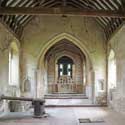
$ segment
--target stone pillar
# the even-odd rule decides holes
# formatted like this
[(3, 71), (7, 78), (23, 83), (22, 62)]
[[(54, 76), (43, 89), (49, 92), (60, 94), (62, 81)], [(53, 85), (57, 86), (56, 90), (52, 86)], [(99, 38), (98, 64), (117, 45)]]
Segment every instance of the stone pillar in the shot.
[(7, 100), (3, 100), (4, 110), (5, 113), (10, 112), (9, 106), (9, 102)]
[(37, 97), (39, 98), (43, 98), (45, 93), (45, 84), (46, 86), (45, 81), (45, 73), (43, 67), (42, 69), (38, 69), (37, 72)]
[[(40, 97), (41, 85), (41, 70), (39, 68), (37, 71), (37, 85), (36, 83), (37, 87), (36, 86), (37, 89), (36, 90), (37, 98)], [(41, 93), (42, 93), (42, 92), (41, 91)]]
[(89, 98), (90, 99), (92, 100), (92, 103), (95, 103), (95, 73), (92, 69), (89, 73), (89, 82), (91, 83), (87, 84), (86, 89), (86, 94)]
[(34, 96), (36, 99), (37, 95), (37, 70), (35, 70), (34, 74), (35, 78), (34, 89)]
[[(72, 67), (72, 75), (73, 81), (76, 82), (76, 74), (75, 71), (76, 73), (75, 68), (75, 64), (73, 64)], [(75, 84), (76, 84), (77, 83), (75, 83)]]
[(91, 77), (92, 85), (91, 84), (92, 90), (92, 102), (94, 105), (95, 101), (95, 73), (92, 69), (91, 73)]

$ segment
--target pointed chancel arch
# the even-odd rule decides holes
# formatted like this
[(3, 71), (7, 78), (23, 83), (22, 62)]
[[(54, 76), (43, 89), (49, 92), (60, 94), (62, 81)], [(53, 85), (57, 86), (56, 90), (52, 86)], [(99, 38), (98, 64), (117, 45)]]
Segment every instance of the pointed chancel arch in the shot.
[[(86, 67), (87, 80), (86, 78), (87, 84), (95, 83), (94, 82), (92, 78), (94, 77), (93, 74), (93, 68), (91, 56), (88, 50), (89, 50), (84, 44), (84, 40), (83, 42), (79, 40), (79, 39), (75, 37), (70, 34), (66, 33), (62, 33), (58, 35), (53, 37), (52, 39), (48, 40), (44, 46), (42, 44), (42, 48), (38, 57), (38, 62), (37, 69), (38, 67), (37, 78), (37, 95), (38, 97), (44, 94), (47, 90), (47, 73), (46, 68), (47, 70), (47, 64), (45, 60), (45, 56), (49, 49), (62, 40), (64, 40), (64, 39), (70, 42), (74, 45), (79, 48), (82, 53), (84, 53), (86, 60), (86, 65), (87, 69)], [(92, 89), (91, 89), (92, 91), (94, 90)], [(92, 93), (94, 92), (89, 92)]]
[(55, 36), (51, 39), (45, 42), (47, 43), (43, 46), (42, 44), (42, 48), (38, 57), (38, 61), (39, 59), (38, 64), (38, 68), (40, 68), (41, 64), (40, 65), (41, 62), (44, 58), (44, 56), (49, 49), (50, 48), (55, 44), (62, 40), (62, 39), (66, 39), (73, 43), (75, 45), (80, 48), (80, 49), (85, 55), (89, 62), (87, 63), (91, 63), (90, 64), (92, 67), (92, 62), (91, 55), (90, 55), (88, 50), (90, 49), (86, 47), (88, 46), (85, 46), (84, 44), (84, 40), (83, 42), (77, 38), (70, 34), (66, 33), (63, 33), (59, 34)]

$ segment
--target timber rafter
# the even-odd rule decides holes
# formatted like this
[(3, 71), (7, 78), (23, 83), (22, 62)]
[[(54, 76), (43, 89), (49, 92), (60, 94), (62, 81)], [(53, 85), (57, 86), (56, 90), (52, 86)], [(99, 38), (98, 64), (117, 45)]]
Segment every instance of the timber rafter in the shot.
[(104, 30), (106, 38), (109, 39), (113, 32), (121, 25), (124, 20), (125, 16), (125, 0), (58, 0), (60, 1), (56, 0), (0, 0), (0, 20), (5, 23), (4, 24), (8, 25), (8, 29), (9, 28), (20, 38), (22, 34), (23, 30), (23, 29), (30, 21), (36, 15), (61, 15), (63, 14), (75, 16), (74, 15), (80, 16), (93, 17), (95, 17), (94, 18), (103, 30)]

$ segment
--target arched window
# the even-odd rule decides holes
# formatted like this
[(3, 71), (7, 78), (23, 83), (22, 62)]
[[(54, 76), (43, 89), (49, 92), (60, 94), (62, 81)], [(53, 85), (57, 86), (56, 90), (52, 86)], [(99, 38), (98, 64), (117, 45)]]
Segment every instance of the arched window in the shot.
[(108, 58), (108, 88), (111, 89), (116, 87), (116, 63), (115, 54), (113, 50), (111, 50)]
[(70, 58), (66, 56), (61, 57), (58, 61), (58, 75), (59, 77), (65, 75), (72, 77), (72, 70), (73, 60)]
[(19, 83), (19, 51), (17, 46), (15, 42), (12, 42), (10, 47), (9, 56), (9, 85), (17, 86)]

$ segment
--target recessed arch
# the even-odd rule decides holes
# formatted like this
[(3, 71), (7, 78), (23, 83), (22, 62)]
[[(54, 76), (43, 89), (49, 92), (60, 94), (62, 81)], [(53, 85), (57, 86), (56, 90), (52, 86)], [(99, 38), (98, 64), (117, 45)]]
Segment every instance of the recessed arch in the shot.
[(68, 53), (65, 51), (62, 53), (58, 56), (57, 56), (55, 60), (56, 60), (56, 64), (57, 62), (57, 60), (63, 56), (66, 56), (72, 59), (74, 63), (76, 63), (75, 59)]
[(66, 55), (67, 56), (63, 56), (58, 59), (57, 64), (62, 63), (68, 62), (69, 63), (73, 64), (74, 62), (71, 58)]

